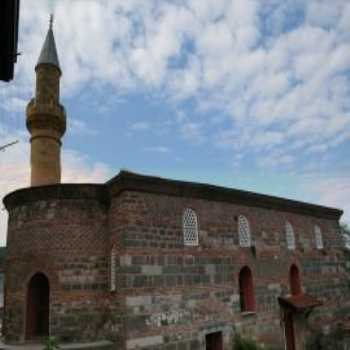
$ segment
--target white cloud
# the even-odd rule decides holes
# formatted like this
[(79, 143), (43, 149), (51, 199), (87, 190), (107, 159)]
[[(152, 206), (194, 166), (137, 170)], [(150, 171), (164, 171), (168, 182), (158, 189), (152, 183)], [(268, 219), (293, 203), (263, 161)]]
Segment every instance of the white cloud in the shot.
[(205, 140), (205, 136), (203, 133), (203, 127), (200, 123), (190, 122), (186, 122), (181, 125), (181, 131), (184, 138), (194, 143), (200, 143), (204, 141)]
[(326, 28), (333, 27), (336, 25), (341, 17), (342, 13), (347, 6), (346, 1), (342, 0), (334, 0), (331, 2), (324, 0), (319, 1), (311, 1), (306, 4), (307, 8), (306, 14), (306, 18), (309, 23), (316, 26), (321, 26)]
[(70, 116), (69, 115), (67, 122), (68, 123), (67, 127), (67, 131), (72, 134), (75, 135), (82, 135), (95, 136), (98, 134), (97, 130), (92, 128), (88, 126), (86, 122), (80, 119), (74, 118)]
[[(271, 141), (271, 147), (277, 144), (289, 153), (301, 137), (308, 140), (304, 145), (312, 151), (324, 143), (324, 150), (329, 150), (339, 134), (350, 130), (349, 101), (350, 82), (343, 74), (350, 69), (350, 36), (346, 34), (348, 27), (346, 20), (350, 15), (350, 6), (341, 0), (333, 2), (311, 0), (307, 2), (270, 0), (265, 3), (257, 0), (233, 0), (207, 1), (191, 0), (185, 3), (177, 1), (134, 1), (61, 0), (52, 4), (44, 0), (35, 2), (34, 8), (26, 2), (22, 4), (20, 50), (24, 52), (18, 65), (18, 91), (22, 91), (17, 98), (20, 105), (23, 92), (31, 91), (34, 77), (33, 70), (47, 26), (46, 17), (52, 5), (55, 13), (55, 31), (63, 73), (63, 95), (70, 96), (88, 83), (95, 82), (113, 85), (119, 94), (142, 89), (158, 92), (175, 101), (194, 98), (198, 103), (198, 110), (219, 110), (231, 119), (231, 125), (225, 128), (239, 129), (236, 144), (244, 144), (248, 153), (259, 147), (262, 139)], [(185, 134), (199, 135), (198, 121), (188, 120), (189, 124), (180, 131)], [(288, 138), (289, 142), (276, 142), (276, 137), (263, 137), (278, 125), (279, 140)], [(245, 139), (248, 132), (253, 136), (257, 135), (258, 141), (246, 143)], [(215, 141), (222, 131), (211, 132)], [(198, 137), (191, 136), (187, 139), (198, 142)], [(348, 139), (344, 136), (338, 144)], [(297, 24), (290, 26), (292, 20)]]
[(344, 214), (341, 220), (349, 225), (350, 223), (350, 204), (349, 200), (350, 196), (350, 175), (319, 176), (315, 174), (307, 179), (304, 186), (307, 188), (307, 191), (312, 191), (316, 194), (319, 199), (319, 203), (328, 206), (332, 206), (344, 210)]
[(150, 152), (166, 154), (170, 153), (170, 149), (168, 147), (164, 146), (156, 146), (152, 147), (148, 147), (144, 149), (145, 151)]
[(85, 155), (73, 150), (64, 150), (62, 156), (62, 183), (98, 183), (107, 181), (112, 175), (111, 169), (105, 164), (101, 162), (92, 162), (87, 155)]
[(270, 153), (268, 157), (263, 157), (259, 158), (258, 163), (258, 165), (262, 167), (262, 168), (276, 170), (282, 166), (286, 168), (286, 170), (290, 170), (290, 166), (292, 165), (295, 160), (295, 156), (280, 150), (275, 150), (271, 153)]
[(19, 98), (15, 96), (9, 96), (4, 102), (3, 109), (8, 112), (23, 112), (28, 102), (28, 101), (22, 98)]
[(202, 72), (201, 61), (197, 56), (193, 55), (189, 55), (188, 59), (188, 63), (186, 67), (175, 70), (170, 72), (170, 76), (168, 84), (169, 92), (169, 96), (174, 100), (183, 100), (189, 98), (197, 93), (200, 88), (201, 78)]
[(146, 130), (150, 129), (151, 126), (150, 125), (148, 122), (136, 122), (132, 124), (131, 123), (130, 129), (135, 131), (136, 130)]

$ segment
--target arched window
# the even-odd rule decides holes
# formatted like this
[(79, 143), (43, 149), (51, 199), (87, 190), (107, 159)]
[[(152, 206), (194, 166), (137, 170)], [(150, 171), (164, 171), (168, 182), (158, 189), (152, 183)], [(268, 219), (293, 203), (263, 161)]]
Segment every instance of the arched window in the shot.
[(239, 245), (242, 247), (250, 247), (251, 245), (251, 240), (250, 227), (248, 219), (245, 216), (241, 215), (240, 215), (238, 219), (238, 227), (239, 241)]
[(318, 249), (322, 249), (324, 248), (323, 241), (322, 233), (320, 227), (317, 225), (315, 225), (314, 230), (315, 236), (316, 248)]
[(110, 261), (110, 290), (111, 292), (115, 292), (116, 290), (116, 266), (117, 260), (116, 262), (117, 254), (116, 249), (114, 245), (111, 250)]
[(285, 228), (286, 240), (287, 244), (287, 248), (290, 250), (294, 250), (295, 248), (295, 238), (294, 231), (292, 225), (288, 222), (286, 222)]
[(253, 283), (252, 272), (247, 266), (242, 268), (239, 274), (239, 286), (240, 302), (241, 312), (254, 311), (255, 311), (255, 300)]
[(299, 295), (302, 293), (300, 277), (299, 270), (297, 266), (293, 264), (290, 268), (289, 275), (290, 286), (291, 294), (294, 295)]
[(183, 229), (184, 241), (184, 245), (191, 246), (197, 246), (199, 241), (198, 236), (198, 221), (197, 216), (194, 210), (189, 208), (188, 208), (184, 210), (183, 217)]

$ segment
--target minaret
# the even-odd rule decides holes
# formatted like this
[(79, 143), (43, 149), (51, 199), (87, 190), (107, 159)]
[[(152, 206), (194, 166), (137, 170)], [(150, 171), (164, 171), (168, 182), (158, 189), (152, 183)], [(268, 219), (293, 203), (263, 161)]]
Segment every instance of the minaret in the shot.
[(66, 116), (64, 108), (59, 102), (59, 87), (61, 72), (52, 28), (53, 20), (52, 14), (50, 17), (50, 26), (35, 69), (36, 73), (36, 86), (35, 97), (29, 103), (26, 111), (27, 117), (26, 124), (31, 136), (31, 186), (37, 186), (60, 183), (61, 179), (61, 166), (60, 158), (61, 138), (65, 132), (66, 128)]

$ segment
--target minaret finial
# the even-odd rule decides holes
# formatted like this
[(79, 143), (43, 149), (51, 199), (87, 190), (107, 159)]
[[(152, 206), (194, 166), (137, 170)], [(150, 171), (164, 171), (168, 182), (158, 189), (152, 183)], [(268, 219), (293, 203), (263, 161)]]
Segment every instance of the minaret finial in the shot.
[(52, 31), (53, 23), (54, 15), (52, 14), (50, 14), (49, 26), (49, 30), (50, 28)]
[(37, 63), (37, 66), (42, 63), (49, 64), (53, 65), (60, 69), (58, 57), (56, 47), (53, 31), (52, 29), (53, 25), (53, 21), (54, 17), (53, 14), (50, 14), (49, 25), (49, 29), (48, 29), (46, 37)]

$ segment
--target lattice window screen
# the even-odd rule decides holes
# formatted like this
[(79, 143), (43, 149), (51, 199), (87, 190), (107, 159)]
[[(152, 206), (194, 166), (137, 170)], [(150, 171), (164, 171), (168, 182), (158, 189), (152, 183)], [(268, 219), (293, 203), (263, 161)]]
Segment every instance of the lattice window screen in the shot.
[(183, 229), (184, 241), (184, 245), (193, 246), (197, 246), (199, 241), (198, 236), (198, 221), (197, 216), (194, 210), (188, 208), (184, 210), (183, 217)]
[(238, 227), (239, 241), (239, 245), (242, 247), (250, 247), (251, 245), (251, 238), (250, 227), (248, 219), (245, 216), (241, 215), (240, 214), (238, 221)]
[(314, 229), (315, 235), (316, 248), (319, 249), (323, 249), (324, 247), (323, 243), (323, 239), (321, 230), (319, 226), (315, 225)]
[(110, 291), (112, 292), (116, 291), (116, 250), (114, 246), (111, 251), (110, 262)]
[(290, 250), (294, 250), (296, 246), (295, 245), (295, 238), (294, 231), (292, 225), (288, 222), (286, 222), (285, 230), (286, 236), (287, 248)]

